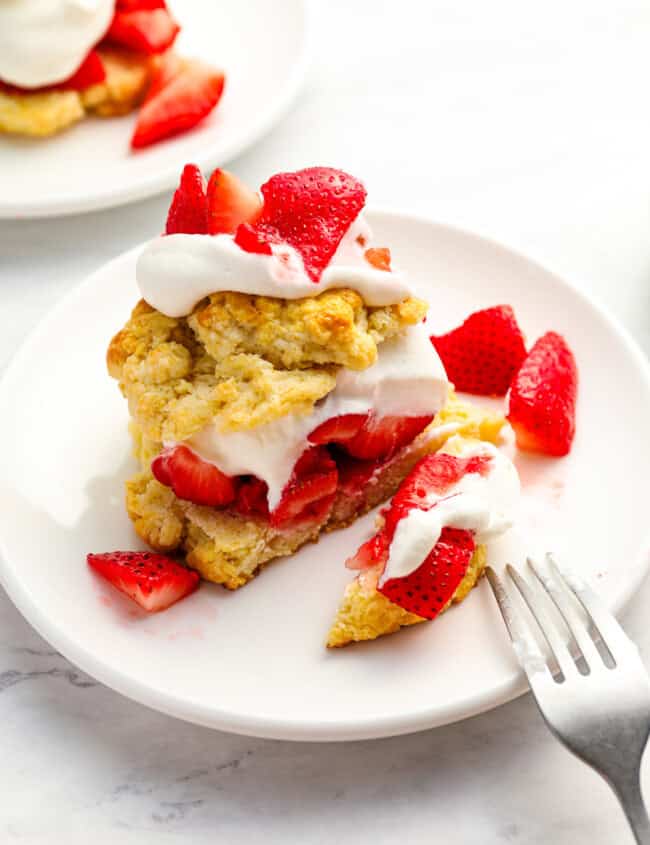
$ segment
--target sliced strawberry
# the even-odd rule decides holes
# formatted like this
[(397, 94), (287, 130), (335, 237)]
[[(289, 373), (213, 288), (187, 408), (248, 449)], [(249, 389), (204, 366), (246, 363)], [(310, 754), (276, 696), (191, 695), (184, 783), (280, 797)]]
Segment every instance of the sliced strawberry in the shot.
[(100, 55), (96, 50), (91, 50), (75, 73), (69, 79), (61, 83), (54, 87), (70, 90), (83, 90), (96, 84), (100, 84), (105, 80), (106, 76), (105, 68)]
[(175, 193), (169, 209), (166, 225), (166, 234), (184, 233), (189, 234), (207, 234), (207, 207), (206, 184), (199, 168), (193, 164), (187, 164), (183, 171), (179, 186)]
[(468, 531), (445, 527), (432, 551), (415, 571), (405, 577), (389, 579), (377, 588), (386, 598), (409, 612), (428, 619), (434, 619), (444, 608), (452, 597), (465, 574), (475, 547), (473, 535)]
[(548, 332), (535, 343), (515, 377), (510, 390), (508, 401), (508, 419), (514, 430), (518, 447), (524, 450), (541, 452), (556, 456), (563, 456), (569, 453), (575, 433), (575, 419), (578, 377), (576, 361), (564, 338), (557, 333)]
[(142, 148), (168, 137), (187, 131), (198, 123), (212, 111), (219, 101), (224, 88), (225, 76), (222, 72), (194, 62), (186, 67), (164, 88), (154, 97), (144, 104), (140, 112), (131, 143), (132, 148)]
[(251, 515), (255, 514), (268, 517), (269, 513), (268, 502), (268, 485), (263, 481), (253, 476), (242, 481), (237, 491), (236, 508), (239, 512), (245, 515)]
[[(209, 180), (208, 191), (209, 223), (209, 233), (214, 235), (222, 233), (234, 233), (239, 225), (245, 223), (254, 223), (258, 218), (262, 208), (262, 201), (259, 195), (247, 186), (233, 174), (226, 170), (216, 169)], [(261, 251), (256, 248), (245, 246), (240, 242), (241, 248), (253, 252)], [(259, 241), (256, 235), (255, 242)]]
[(346, 453), (343, 448), (329, 447), (337, 466), (339, 474), (338, 488), (339, 492), (352, 497), (357, 496), (365, 489), (367, 485), (380, 468), (386, 465), (390, 459), (378, 459), (365, 461), (354, 458)]
[(155, 54), (164, 52), (172, 45), (181, 28), (172, 17), (166, 8), (158, 6), (154, 8), (138, 8), (130, 10), (117, 10), (104, 39), (110, 42), (144, 54)]
[(171, 51), (159, 57), (157, 67), (153, 74), (147, 90), (144, 102), (145, 104), (151, 100), (156, 96), (176, 78), (187, 66), (187, 62), (174, 52)]
[(384, 531), (380, 531), (359, 547), (355, 555), (347, 559), (345, 564), (348, 569), (357, 570), (365, 570), (380, 565), (385, 565), (388, 558), (389, 548), (388, 534)]
[(365, 423), (354, 437), (346, 441), (344, 445), (346, 451), (354, 457), (366, 460), (371, 459), (390, 457), (401, 448), (411, 442), (432, 420), (433, 416), (406, 417), (390, 416), (379, 418), (371, 414)]
[(391, 539), (399, 520), (414, 508), (426, 510), (441, 496), (445, 494), (468, 473), (488, 474), (491, 468), (492, 459), (490, 455), (475, 455), (464, 458), (442, 453), (436, 453), (423, 457), (415, 466), (401, 484), (399, 489), (391, 501), (390, 506), (384, 510), (385, 527)]
[(370, 248), (365, 251), (364, 256), (369, 263), (376, 269), (384, 271), (390, 271), (391, 267), (391, 256), (389, 248)]
[(449, 380), (454, 383), (457, 390), (484, 395), (505, 395), (515, 374), (526, 356), (525, 340), (510, 306), (502, 305), (475, 312), (460, 326), (448, 333), (440, 336), (432, 336), (431, 340), (445, 367)]
[(291, 173), (281, 173), (274, 176), (260, 188), (264, 198), (262, 214), (254, 227), (261, 238), (269, 243), (286, 242), (292, 246), (301, 254), (306, 272), (315, 283), (336, 251), (341, 240), (365, 204), (366, 191), (360, 181), (342, 171), (324, 167), (314, 167)]
[(312, 521), (320, 521), (325, 518), (331, 507), (336, 493), (338, 476), (336, 465), (324, 447), (316, 446), (306, 450), (296, 464), (291, 477), (282, 493), (281, 501), (272, 512), (270, 517), (271, 525), (277, 528)]
[(115, 7), (117, 11), (122, 12), (148, 10), (159, 9), (159, 8), (166, 9), (166, 4), (165, 0), (116, 0)]
[(320, 425), (309, 434), (308, 438), (311, 443), (324, 445), (332, 443), (344, 443), (355, 437), (368, 418), (368, 414), (348, 414), (338, 416), (326, 421)]
[(87, 555), (87, 564), (117, 589), (128, 596), (148, 612), (157, 612), (165, 609), (197, 589), (200, 579), (198, 573), (182, 566), (172, 559), (162, 555), (146, 552), (116, 551), (109, 553)]
[(224, 474), (213, 465), (203, 460), (186, 446), (179, 445), (163, 450), (152, 462), (151, 467), (154, 477), (161, 483), (172, 488), (177, 497), (201, 505), (216, 507), (227, 505), (235, 499), (236, 486), (232, 479)]

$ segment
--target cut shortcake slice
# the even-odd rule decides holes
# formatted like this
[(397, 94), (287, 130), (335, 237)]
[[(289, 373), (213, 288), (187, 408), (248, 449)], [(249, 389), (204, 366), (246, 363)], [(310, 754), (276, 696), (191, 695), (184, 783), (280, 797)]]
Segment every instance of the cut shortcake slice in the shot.
[(108, 348), (107, 365), (128, 401), (136, 453), (142, 470), (127, 483), (127, 509), (138, 533), (154, 550), (179, 553), (207, 579), (234, 589), (246, 583), (270, 560), (293, 552), (325, 531), (344, 526), (393, 495), (404, 478), (422, 456), (436, 450), (455, 432), (497, 442), (504, 417), (475, 408), (455, 398), (422, 321), (427, 305), (414, 295), (404, 275), (392, 267), (389, 250), (372, 244), (372, 233), (364, 218), (365, 188), (356, 178), (329, 167), (274, 175), (256, 194), (223, 170), (216, 170), (206, 187), (198, 168), (187, 165), (170, 209), (165, 234), (147, 245), (138, 260), (137, 279), (143, 299)]
[(328, 636), (327, 645), (331, 648), (376, 638), (434, 618), (452, 603), (462, 601), (476, 584), (484, 569), (487, 558), (485, 542), (509, 529), (519, 493), (519, 480), (513, 464), (491, 444), (454, 434), (439, 452), (425, 457), (416, 465), (378, 519), (378, 531), (347, 562), (348, 567), (361, 571), (347, 588)]

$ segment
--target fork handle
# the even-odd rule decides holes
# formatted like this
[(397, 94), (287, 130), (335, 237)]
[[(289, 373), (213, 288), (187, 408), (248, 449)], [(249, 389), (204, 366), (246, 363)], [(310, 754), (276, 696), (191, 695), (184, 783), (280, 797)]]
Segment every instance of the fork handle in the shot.
[(650, 845), (650, 821), (641, 792), (639, 772), (635, 778), (626, 779), (621, 783), (611, 785), (620, 803), (635, 838), (637, 845)]

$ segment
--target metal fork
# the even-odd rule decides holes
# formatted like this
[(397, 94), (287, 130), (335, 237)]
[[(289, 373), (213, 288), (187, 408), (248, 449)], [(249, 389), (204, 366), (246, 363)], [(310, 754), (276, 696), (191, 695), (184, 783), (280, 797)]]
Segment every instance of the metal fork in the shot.
[(524, 611), (517, 608), (494, 570), (488, 566), (486, 574), (498, 603), (518, 659), (527, 676), (538, 707), (550, 730), (567, 748), (601, 775), (614, 791), (623, 809), (638, 845), (650, 845), (650, 823), (640, 788), (640, 764), (650, 730), (650, 681), (637, 649), (593, 590), (579, 577), (561, 569), (549, 553), (543, 565), (528, 557), (528, 565), (532, 577), (527, 581), (510, 565), (506, 566), (507, 574), (530, 611), (548, 647), (540, 647)]

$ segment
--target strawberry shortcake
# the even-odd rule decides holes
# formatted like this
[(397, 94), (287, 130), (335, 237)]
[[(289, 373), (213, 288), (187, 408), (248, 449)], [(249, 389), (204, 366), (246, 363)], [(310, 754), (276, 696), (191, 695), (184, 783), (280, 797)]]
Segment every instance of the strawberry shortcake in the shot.
[(140, 148), (189, 129), (209, 114), (219, 101), (224, 87), (224, 73), (194, 60), (183, 59), (173, 53), (172, 48), (180, 27), (168, 10), (163, 0), (9, 0), (0, 4), (0, 132), (36, 136), (50, 136), (90, 115), (109, 117), (125, 114), (142, 105), (131, 141), (132, 148)]
[[(423, 457), (436, 452), (456, 433), (477, 448), (499, 439), (505, 418), (456, 398), (423, 322), (427, 307), (392, 261), (388, 247), (375, 243), (364, 213), (366, 190), (359, 180), (341, 171), (321, 166), (272, 176), (257, 193), (223, 170), (215, 170), (206, 186), (198, 167), (187, 165), (169, 210), (165, 233), (145, 246), (137, 261), (137, 281), (142, 298), (108, 348), (107, 365), (129, 403), (132, 439), (141, 470), (127, 482), (126, 506), (138, 534), (155, 552), (179, 555), (204, 578), (233, 589), (243, 586), (274, 558), (289, 554), (326, 531), (345, 526), (390, 497)], [(476, 534), (474, 555), (471, 572), (480, 573), (480, 534)], [(365, 637), (340, 634), (336, 643)]]

